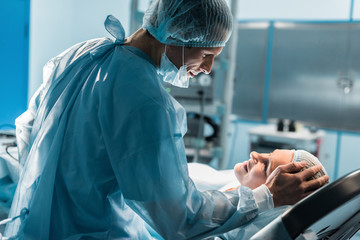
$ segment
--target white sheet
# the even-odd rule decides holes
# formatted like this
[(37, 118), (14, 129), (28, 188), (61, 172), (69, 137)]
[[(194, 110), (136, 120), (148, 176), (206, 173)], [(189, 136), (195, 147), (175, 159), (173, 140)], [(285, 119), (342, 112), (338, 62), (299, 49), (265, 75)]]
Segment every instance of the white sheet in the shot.
[(208, 165), (199, 163), (188, 163), (189, 176), (194, 182), (198, 190), (202, 191), (209, 190), (217, 190), (224, 191), (227, 189), (234, 187), (239, 186), (239, 183), (235, 176), (233, 169), (227, 170), (217, 170)]

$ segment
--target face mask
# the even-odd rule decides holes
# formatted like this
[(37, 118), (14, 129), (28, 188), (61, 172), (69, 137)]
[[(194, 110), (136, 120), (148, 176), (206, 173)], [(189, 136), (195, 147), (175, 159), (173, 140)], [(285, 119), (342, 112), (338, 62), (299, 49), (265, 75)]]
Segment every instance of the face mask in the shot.
[(165, 50), (161, 58), (159, 73), (163, 76), (163, 80), (175, 86), (184, 88), (188, 88), (189, 84), (189, 79), (187, 75), (187, 67), (184, 63), (184, 46), (183, 49), (183, 64), (179, 69), (170, 61), (166, 55), (166, 47), (165, 45)]

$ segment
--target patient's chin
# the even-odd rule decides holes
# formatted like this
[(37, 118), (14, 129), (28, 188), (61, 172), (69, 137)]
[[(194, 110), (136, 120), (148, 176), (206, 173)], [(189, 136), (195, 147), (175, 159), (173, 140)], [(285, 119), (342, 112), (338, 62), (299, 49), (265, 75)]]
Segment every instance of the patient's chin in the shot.
[(239, 171), (241, 167), (241, 163), (237, 163), (234, 167), (234, 171), (236, 172), (240, 172)]
[(238, 180), (240, 184), (242, 184), (242, 180), (244, 176), (243, 175), (242, 171), (242, 167), (241, 163), (239, 163), (234, 166), (234, 171), (235, 175)]

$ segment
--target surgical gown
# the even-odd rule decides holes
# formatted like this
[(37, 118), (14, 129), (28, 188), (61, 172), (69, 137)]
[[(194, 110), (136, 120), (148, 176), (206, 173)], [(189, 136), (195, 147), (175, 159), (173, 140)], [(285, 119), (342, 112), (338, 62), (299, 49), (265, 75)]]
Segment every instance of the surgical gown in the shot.
[(9, 217), (17, 216), (27, 208), (28, 213), (7, 226), (5, 236), (18, 236), (25, 239), (152, 239), (145, 225), (149, 225), (165, 239), (197, 239), (227, 231), (246, 223), (257, 215), (258, 207), (250, 189), (242, 187), (238, 190), (224, 193), (216, 191), (199, 192), (189, 177), (183, 139), (186, 129), (186, 112), (168, 93), (164, 88), (156, 66), (150, 57), (139, 49), (121, 44), (108, 38), (102, 38), (84, 42), (76, 45), (49, 61), (44, 68), (44, 82), (33, 98), (28, 111), (17, 119), (17, 128), (25, 127), (19, 134), (29, 135), (27, 152), (20, 148), (20, 153), (26, 156), (24, 163), (24, 171), (19, 181)]

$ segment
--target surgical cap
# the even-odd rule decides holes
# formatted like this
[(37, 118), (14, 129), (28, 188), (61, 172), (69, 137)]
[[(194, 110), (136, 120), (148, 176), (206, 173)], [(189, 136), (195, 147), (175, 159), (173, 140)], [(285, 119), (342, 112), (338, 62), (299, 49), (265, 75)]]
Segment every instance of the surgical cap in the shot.
[(223, 47), (228, 40), (232, 31), (232, 16), (228, 6), (225, 0), (153, 0), (144, 16), (142, 28), (147, 30), (155, 38), (162, 43), (169, 45), (193, 47)]
[[(317, 157), (316, 157), (312, 154), (306, 151), (302, 150), (292, 150), (294, 151), (294, 155), (292, 161), (295, 162), (302, 162), (302, 161), (306, 162), (306, 165), (304, 169), (306, 169), (316, 165), (320, 165), (322, 166), (321, 162), (319, 161)], [(322, 169), (318, 172), (312, 177), (309, 179), (315, 179), (327, 174), (327, 173), (323, 166)]]

